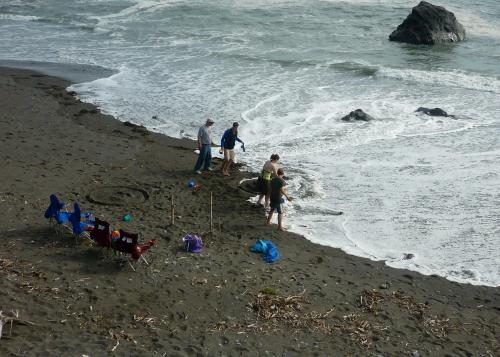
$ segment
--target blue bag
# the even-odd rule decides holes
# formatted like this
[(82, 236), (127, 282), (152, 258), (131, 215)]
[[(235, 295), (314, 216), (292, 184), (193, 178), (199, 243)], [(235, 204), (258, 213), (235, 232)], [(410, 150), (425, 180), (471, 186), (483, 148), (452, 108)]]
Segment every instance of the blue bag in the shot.
[(183, 239), (185, 246), (186, 251), (192, 253), (201, 253), (202, 249), (202, 239), (198, 235), (192, 234), (187, 234)]
[(257, 240), (255, 244), (249, 248), (251, 251), (257, 253), (262, 253), (263, 260), (267, 263), (272, 263), (280, 259), (280, 254), (278, 249), (272, 241), (268, 240)]

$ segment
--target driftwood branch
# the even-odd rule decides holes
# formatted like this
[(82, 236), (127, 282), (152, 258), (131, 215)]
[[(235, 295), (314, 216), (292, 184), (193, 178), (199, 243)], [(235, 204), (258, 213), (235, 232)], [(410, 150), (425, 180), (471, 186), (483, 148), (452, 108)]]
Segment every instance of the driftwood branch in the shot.
[(19, 311), (17, 310), (12, 310), (9, 312), (0, 310), (0, 340), (2, 337), (3, 326), (8, 323), (10, 323), (9, 337), (12, 333), (12, 330), (14, 322), (18, 324), (34, 326), (35, 324), (33, 322), (19, 318)]

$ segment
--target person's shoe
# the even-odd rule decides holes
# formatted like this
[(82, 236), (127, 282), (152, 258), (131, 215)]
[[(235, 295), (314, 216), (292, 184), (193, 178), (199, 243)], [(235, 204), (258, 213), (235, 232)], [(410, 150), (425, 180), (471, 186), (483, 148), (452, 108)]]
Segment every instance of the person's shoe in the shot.
[(214, 170), (210, 167), (206, 170), (211, 171), (212, 171)]
[(196, 170), (195, 173), (199, 174), (203, 174), (202, 173), (200, 170)]

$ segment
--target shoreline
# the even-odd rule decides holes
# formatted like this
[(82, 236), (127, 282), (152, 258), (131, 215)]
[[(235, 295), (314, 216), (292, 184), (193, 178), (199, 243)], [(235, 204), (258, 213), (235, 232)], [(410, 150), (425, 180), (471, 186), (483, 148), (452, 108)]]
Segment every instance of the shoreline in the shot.
[[(95, 65), (88, 65), (65, 63), (11, 60), (0, 60), (0, 68), (5, 67), (15, 69), (23, 69), (38, 72), (45, 75), (63, 79), (67, 81), (72, 85), (82, 82), (86, 82), (109, 77), (119, 72), (108, 68)], [(312, 235), (308, 235), (300, 231), (290, 230), (290, 232), (302, 237), (315, 244), (342, 250), (346, 254), (362, 258), (368, 259), (375, 262), (382, 262), (388, 266), (397, 269), (402, 269), (412, 271), (423, 275), (430, 276), (437, 275), (447, 280), (461, 284), (468, 284), (476, 286), (496, 287), (500, 287), (500, 285), (491, 285), (472, 281), (467, 281), (460, 278), (455, 279), (451, 276), (447, 276), (430, 271), (428, 268), (420, 269), (409, 269), (397, 267), (387, 264), (386, 260), (382, 258), (378, 258), (370, 253), (361, 251), (359, 249), (360, 254), (356, 254), (350, 253), (346, 247), (337, 247), (324, 243), (318, 242)], [(169, 136), (161, 132), (146, 128), (147, 130), (173, 139), (186, 140), (193, 140), (189, 137), (179, 138), (173, 136)], [(244, 170), (246, 176), (258, 176), (258, 173)], [(358, 246), (355, 242), (351, 241), (353, 246)], [(122, 120), (115, 118), (111, 115), (116, 120), (123, 122)], [(403, 260), (403, 254), (400, 259)], [(133, 124), (141, 125), (133, 122)], [(289, 217), (285, 219), (288, 221)]]
[[(15, 325), (10, 338), (0, 340), (0, 353), (10, 355), (85, 353), (105, 355), (119, 342), (116, 352), (141, 355), (155, 351), (169, 355), (251, 355), (255, 354), (324, 355), (337, 351), (338, 355), (387, 353), (391, 355), (404, 355), (416, 350), (421, 355), (465, 354), (492, 355), (499, 352), (500, 288), (455, 283), (442, 278), (388, 267), (382, 262), (348, 255), (339, 249), (318, 245), (294, 233), (279, 234), (265, 224), (262, 210), (245, 201), (250, 195), (238, 188), (238, 182), (249, 175), (241, 172), (226, 180), (216, 171), (206, 177), (196, 177), (190, 172), (195, 159), (192, 140), (171, 138), (123, 123), (98, 111), (94, 106), (78, 101), (64, 90), (70, 82), (28, 71), (0, 68), (0, 88), (2, 95), (1, 146), (6, 169), (0, 175), (2, 186), (0, 208), (6, 213), (0, 220), (6, 248), (0, 255), (1, 288), (8, 296), (0, 302), (2, 310), (18, 309), (22, 318), (36, 322), (38, 327)], [(141, 241), (156, 237), (158, 245), (145, 255), (151, 265), (133, 273), (127, 266), (104, 258), (97, 250), (82, 243), (73, 248), (71, 239), (57, 238), (42, 217), (49, 195), (54, 191), (66, 202), (78, 201), (84, 210), (90, 209), (114, 225), (141, 232)], [(284, 296), (302, 296), (310, 302), (298, 314), (334, 312), (319, 320), (331, 328), (327, 334), (310, 326), (291, 332), (285, 320), (271, 320), (271, 330), (251, 307), (261, 290), (271, 287)], [(214, 217), (221, 217), (221, 231), (204, 239), (204, 254), (190, 256), (182, 250), (181, 238), (188, 232), (207, 231), (208, 213), (207, 204), (210, 191), (214, 192)], [(127, 200), (114, 192), (112, 199), (123, 199), (123, 206), (97, 205), (87, 198), (105, 195), (103, 188), (128, 187), (147, 192), (147, 200)], [(272, 239), (280, 250), (283, 259), (272, 265), (264, 264), (258, 255), (249, 252), (249, 247), (258, 239)], [(167, 226), (171, 194), (176, 197), (177, 224)], [(189, 178), (202, 182), (202, 190), (194, 196), (186, 187)], [(430, 319), (446, 331), (445, 336), (428, 326)], [(133, 222), (120, 222), (119, 217), (130, 210)], [(349, 328), (359, 323), (364, 326), (360, 334)], [(424, 315), (421, 319), (411, 314), (412, 307)], [(29, 276), (29, 271), (39, 272), (44, 277)], [(375, 304), (366, 307), (361, 296)], [(470, 323), (459, 330), (458, 321)], [(400, 305), (401, 300), (416, 304)]]

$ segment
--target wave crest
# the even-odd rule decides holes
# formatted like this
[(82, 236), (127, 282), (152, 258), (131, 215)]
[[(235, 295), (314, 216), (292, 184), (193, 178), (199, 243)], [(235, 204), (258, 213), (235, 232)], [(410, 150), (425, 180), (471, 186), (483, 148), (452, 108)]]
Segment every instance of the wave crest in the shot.
[(381, 68), (376, 73), (376, 77), (391, 78), (406, 81), (424, 83), (432, 85), (438, 85), (452, 87), (459, 87), (467, 89), (491, 92), (500, 93), (500, 79), (488, 77), (478, 74), (471, 74), (456, 70), (454, 71), (428, 71), (409, 69)]

